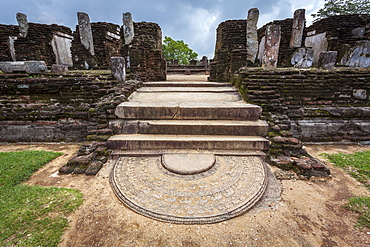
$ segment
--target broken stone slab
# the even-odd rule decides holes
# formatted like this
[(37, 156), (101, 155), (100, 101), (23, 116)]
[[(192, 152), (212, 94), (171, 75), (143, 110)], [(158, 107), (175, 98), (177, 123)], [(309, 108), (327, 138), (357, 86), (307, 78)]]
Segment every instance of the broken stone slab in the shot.
[(342, 58), (340, 62), (341, 65), (344, 65), (350, 67), (369, 67), (370, 65), (370, 41), (366, 40), (367, 41), (359, 41), (352, 47), (350, 47), (343, 52), (344, 53)]
[(314, 51), (310, 48), (298, 48), (293, 54), (291, 59), (291, 63), (294, 67), (299, 68), (308, 68), (312, 66), (314, 57)]
[(88, 14), (87, 14), (83, 12), (79, 12), (77, 13), (78, 17), (78, 26), (79, 30), (80, 40), (82, 44), (90, 53), (90, 54), (94, 56), (95, 55), (94, 48), (92, 32), (90, 20)]
[(61, 65), (65, 65), (70, 67), (74, 66), (73, 65), (71, 50), (73, 36), (60, 32), (56, 32), (53, 36), (51, 43), (56, 59), (56, 64)]
[(257, 8), (253, 8), (248, 11), (247, 23), (246, 36), (247, 41), (246, 45), (247, 55), (247, 61), (249, 61), (253, 63), (255, 62), (258, 51), (258, 43), (257, 28), (257, 24), (259, 16), (259, 11)]
[(52, 66), (51, 72), (53, 73), (60, 74), (64, 74), (68, 72), (68, 66), (64, 65), (60, 65), (54, 64)]
[(43, 61), (23, 61), (21, 62), (0, 62), (0, 70), (6, 73), (26, 72), (27, 73), (40, 73), (47, 72), (47, 66), (45, 62)]
[(125, 59), (122, 57), (112, 57), (111, 60), (111, 72), (114, 78), (120, 83), (121, 83), (125, 82), (126, 78), (125, 65)]
[(125, 45), (127, 45), (131, 43), (134, 37), (134, 30), (132, 14), (129, 12), (127, 12), (123, 14), (123, 20), (122, 18), (123, 24), (124, 42)]
[[(315, 35), (309, 36), (308, 36), (305, 41), (305, 47), (310, 48), (311, 48), (314, 50), (314, 54), (313, 65), (317, 65), (318, 63), (319, 57), (321, 52), (326, 51), (327, 51), (328, 46), (328, 42), (326, 36), (326, 32), (318, 34)], [(316, 32), (312, 32), (313, 35)]]
[(261, 65), (263, 57), (263, 56), (265, 49), (265, 36), (263, 36), (261, 40), (259, 45), (257, 59), (256, 64), (257, 62), (260, 66)]
[(333, 69), (335, 65), (337, 56), (338, 55), (338, 51), (323, 51), (325, 52), (321, 52), (319, 56), (318, 65), (319, 68), (328, 69)]
[(262, 67), (273, 68), (277, 68), (279, 51), (280, 47), (281, 35), (281, 27), (277, 25), (269, 25), (266, 27), (265, 40), (265, 49), (262, 61)]
[(305, 24), (305, 9), (299, 9), (294, 12), (294, 17), (293, 21), (291, 38), (290, 43), (290, 47), (293, 48), (297, 48), (302, 46), (302, 40)]
[(26, 38), (28, 33), (29, 26), (27, 18), (27, 15), (23, 13), (16, 13), (16, 17), (18, 24), (20, 32), (20, 36), (23, 38)]
[(13, 61), (16, 61), (16, 55), (14, 42), (19, 38), (15, 36), (9, 36), (9, 39), (8, 44), (10, 53)]

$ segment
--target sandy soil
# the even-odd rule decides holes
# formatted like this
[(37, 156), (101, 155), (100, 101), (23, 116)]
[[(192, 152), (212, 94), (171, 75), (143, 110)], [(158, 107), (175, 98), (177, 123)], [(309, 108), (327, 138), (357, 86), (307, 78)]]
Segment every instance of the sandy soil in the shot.
[[(85, 201), (79, 209), (69, 217), (71, 227), (64, 234), (61, 246), (181, 246), (370, 246), (370, 229), (358, 230), (353, 227), (356, 220), (356, 215), (342, 207), (352, 195), (370, 195), (370, 193), (356, 181), (341, 170), (328, 165), (332, 170), (332, 179), (313, 179), (309, 181), (282, 181), (283, 189), (281, 201), (275, 205), (273, 210), (262, 210), (258, 212), (249, 212), (236, 218), (220, 223), (205, 225), (181, 225), (159, 222), (137, 214), (124, 206), (115, 196), (109, 184), (108, 176), (112, 163), (108, 163), (95, 178), (82, 175), (68, 175), (58, 176), (56, 172), (78, 149), (78, 145), (56, 144), (52, 145), (0, 145), (0, 151), (14, 151), (27, 149), (59, 151), (65, 154), (51, 162), (34, 174), (27, 184), (33, 185), (52, 186), (79, 189), (84, 195)], [(308, 152), (317, 157), (322, 152), (331, 153), (339, 152), (350, 153), (355, 151), (370, 150), (370, 147), (348, 146), (316, 146), (307, 146)]]

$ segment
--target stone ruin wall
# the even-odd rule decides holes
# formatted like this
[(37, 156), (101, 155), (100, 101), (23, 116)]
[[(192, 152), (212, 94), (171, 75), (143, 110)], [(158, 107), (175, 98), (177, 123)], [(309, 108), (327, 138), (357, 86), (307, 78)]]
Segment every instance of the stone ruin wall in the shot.
[[(29, 61), (33, 60), (40, 61), (45, 61), (48, 66), (56, 63), (56, 57), (52, 45), (55, 35), (62, 35), (71, 36), (72, 32), (70, 28), (53, 24), (53, 25), (38, 24), (34, 23), (29, 23), (29, 27), (27, 37), (21, 37), (19, 34), (19, 30), (18, 26), (10, 25), (0, 25), (0, 61)], [(15, 51), (13, 54), (9, 48), (11, 42)], [(10, 41), (10, 37), (12, 37), (12, 41)]]
[[(340, 61), (347, 52), (348, 56), (349, 49), (355, 47), (356, 42), (362, 42), (363, 53), (370, 48), (370, 43), (366, 43), (370, 38), (370, 15), (347, 15), (343, 16), (334, 16), (316, 22), (303, 30), (301, 46), (297, 47), (291, 47), (290, 45), (292, 30), (294, 19), (290, 18), (285, 20), (280, 20), (271, 22), (258, 29), (258, 41), (261, 50), (261, 43), (262, 39), (266, 34), (266, 27), (273, 25), (280, 26), (281, 34), (280, 46), (278, 56), (277, 67), (294, 67), (291, 60), (296, 51), (302, 48), (311, 48), (313, 45), (314, 57), (312, 62), (314, 67), (321, 66), (318, 64), (319, 56), (321, 51), (334, 51), (339, 53), (334, 57), (336, 66), (351, 66)], [(215, 81), (228, 81), (238, 69), (244, 66), (251, 67), (261, 67), (262, 54), (260, 50), (258, 56), (255, 62), (246, 61), (247, 54), (246, 43), (246, 30), (247, 20), (230, 20), (222, 23), (218, 26), (216, 39), (215, 55), (211, 65), (210, 76), (210, 80)], [(360, 67), (368, 67), (370, 64), (370, 60), (367, 59)], [(361, 54), (368, 57), (369, 54)], [(307, 39), (311, 40), (308, 43)]]
[(71, 68), (78, 69), (110, 69), (110, 58), (124, 55), (128, 65), (127, 71), (132, 73), (131, 78), (133, 78), (144, 81), (152, 80), (156, 81), (161, 80), (166, 80), (166, 63), (162, 56), (162, 33), (158, 24), (145, 22), (134, 23), (134, 38), (130, 44), (124, 44), (124, 34), (121, 26), (109, 23), (101, 22), (96, 23), (91, 23), (93, 53), (82, 44), (79, 26), (76, 26), (76, 31), (72, 32), (71, 28), (55, 25), (46, 25), (42, 24), (28, 23), (28, 30), (26, 38), (21, 36), (19, 26), (11, 25), (0, 25), (0, 61), (44, 61), (49, 68), (54, 64), (65, 65)]

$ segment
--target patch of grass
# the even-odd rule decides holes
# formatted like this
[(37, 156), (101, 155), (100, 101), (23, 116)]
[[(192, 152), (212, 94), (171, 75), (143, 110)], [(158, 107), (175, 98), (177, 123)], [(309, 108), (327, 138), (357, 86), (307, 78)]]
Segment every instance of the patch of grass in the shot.
[[(343, 168), (347, 172), (361, 183), (370, 190), (370, 151), (363, 152), (359, 152), (352, 154), (341, 154), (343, 153), (327, 155), (329, 154), (324, 154), (335, 166)], [(353, 197), (349, 199), (349, 203), (345, 205), (345, 207), (356, 212), (360, 214), (358, 221), (357, 226), (362, 227), (370, 227), (370, 197)]]
[(47, 187), (31, 186), (20, 184), (26, 180), (37, 170), (51, 160), (62, 154), (60, 153), (41, 151), (23, 151), (21, 152), (0, 152), (0, 246), (57, 246), (65, 229), (68, 225), (67, 216), (83, 203), (83, 195), (76, 190)]

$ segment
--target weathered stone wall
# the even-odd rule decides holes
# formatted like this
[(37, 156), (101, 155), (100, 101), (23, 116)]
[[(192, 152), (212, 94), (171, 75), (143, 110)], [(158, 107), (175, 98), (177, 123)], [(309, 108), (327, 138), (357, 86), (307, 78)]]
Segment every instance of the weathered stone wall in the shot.
[(91, 25), (95, 55), (91, 55), (91, 53), (81, 44), (79, 29), (76, 25), (76, 30), (73, 35), (74, 37), (72, 44), (72, 53), (74, 68), (81, 69), (106, 69), (110, 67), (110, 58), (114, 56), (119, 56), (120, 54), (121, 42), (122, 44), (121, 37), (122, 35), (120, 26), (114, 24), (102, 22), (92, 23)]
[(53, 24), (53, 25), (38, 24), (34, 23), (29, 23), (29, 27), (28, 32), (26, 37), (24, 38), (19, 35), (19, 30), (18, 26), (10, 25), (0, 25), (0, 41), (1, 45), (0, 54), (0, 61), (13, 61), (10, 53), (9, 44), (9, 36), (17, 37), (14, 41), (15, 59), (18, 61), (28, 61), (32, 60), (41, 61), (45, 61), (48, 66), (56, 63), (56, 58), (51, 44), (53, 39), (53, 35), (58, 32), (69, 35), (72, 35), (72, 32), (70, 28)]
[(215, 51), (215, 55), (213, 61), (210, 68), (210, 80), (217, 81), (228, 81), (232, 74), (238, 70), (241, 67), (246, 65), (247, 54), (246, 49), (246, 26), (247, 20), (230, 20), (221, 23), (217, 29), (217, 33)]
[(139, 86), (138, 82), (129, 82), (122, 84), (118, 84), (107, 74), (87, 75), (67, 75), (63, 77), (59, 75), (44, 77), (28, 77), (24, 74), (20, 75), (12, 74), (0, 74), (0, 106), (1, 110), (0, 123), (0, 141), (11, 142), (21, 142), (38, 141), (47, 142), (64, 141), (68, 142), (97, 141), (103, 141), (113, 133), (108, 127), (109, 120), (116, 118), (114, 112), (117, 105), (123, 101)]
[[(363, 40), (370, 40), (370, 35), (365, 35), (365, 28), (368, 23), (370, 23), (370, 15), (342, 15), (340, 16), (334, 16), (327, 18), (321, 20), (314, 23), (309, 27), (307, 28), (307, 32), (315, 31), (316, 34), (322, 33), (326, 33), (328, 44), (328, 51), (340, 51), (343, 44), (348, 44), (352, 46), (358, 41)], [(352, 31), (357, 28), (362, 28), (363, 32), (359, 31), (357, 34)]]
[[(290, 61), (291, 59), (292, 54), (298, 49), (296, 48), (290, 48), (290, 43), (292, 31), (293, 19), (289, 18), (289, 19), (273, 21), (263, 26), (262, 28), (258, 29), (258, 42), (260, 43), (262, 39), (263, 36), (265, 36), (266, 27), (269, 25), (277, 25), (281, 27), (281, 36), (279, 52), (278, 59), (278, 67), (292, 67), (292, 65)], [(304, 33), (303, 38), (304, 39), (305, 38), (305, 34)], [(261, 61), (258, 62), (261, 63)]]
[(331, 71), (315, 69), (306, 70), (300, 69), (287, 69), (267, 70), (250, 68), (242, 71), (233, 81), (239, 87), (245, 99), (249, 102), (262, 106), (265, 116), (270, 123), (271, 136), (293, 137), (305, 142), (370, 142), (370, 69), (336, 69)]
[(134, 37), (130, 44), (124, 45), (121, 50), (121, 55), (127, 59), (128, 65), (128, 72), (133, 79), (138, 79), (144, 81), (162, 81), (166, 80), (166, 62), (162, 56), (162, 31), (158, 24), (145, 22), (134, 22)]

